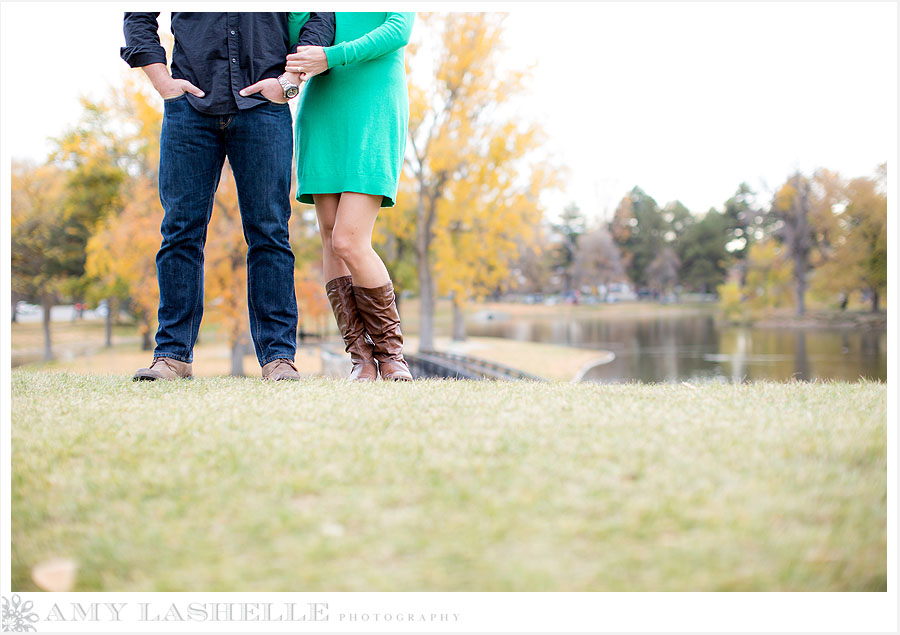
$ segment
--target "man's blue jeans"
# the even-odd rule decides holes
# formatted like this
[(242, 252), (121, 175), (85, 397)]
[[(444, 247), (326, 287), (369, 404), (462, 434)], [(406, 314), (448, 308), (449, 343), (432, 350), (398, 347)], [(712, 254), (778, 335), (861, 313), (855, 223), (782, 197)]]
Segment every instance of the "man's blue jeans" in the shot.
[(159, 181), (160, 199), (165, 212), (161, 227), (163, 241), (156, 260), (160, 297), (155, 357), (166, 357), (190, 363), (204, 308), (204, 247), (215, 194), (227, 156), (236, 182), (244, 235), (248, 245), (248, 297), (251, 334), (260, 365), (281, 358), (294, 360), (298, 317), (294, 285), (294, 258), (289, 241), (290, 195), (290, 175), (293, 144), (292, 121), (288, 104), (267, 103), (229, 116), (211, 116), (197, 112), (184, 96), (165, 101), (161, 135)]

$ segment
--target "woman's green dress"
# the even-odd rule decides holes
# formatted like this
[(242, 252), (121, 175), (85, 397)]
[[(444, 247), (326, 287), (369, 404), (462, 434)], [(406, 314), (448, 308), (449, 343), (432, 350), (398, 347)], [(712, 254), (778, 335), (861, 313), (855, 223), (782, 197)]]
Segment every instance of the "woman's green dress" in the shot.
[(312, 194), (354, 192), (383, 196), (381, 207), (391, 207), (395, 202), (406, 144), (409, 112), (404, 53), (412, 28), (415, 13), (367, 12), (336, 12), (335, 45), (324, 49), (330, 73), (310, 78), (303, 90), (295, 123), (295, 146), (297, 153), (297, 201), (313, 204)]

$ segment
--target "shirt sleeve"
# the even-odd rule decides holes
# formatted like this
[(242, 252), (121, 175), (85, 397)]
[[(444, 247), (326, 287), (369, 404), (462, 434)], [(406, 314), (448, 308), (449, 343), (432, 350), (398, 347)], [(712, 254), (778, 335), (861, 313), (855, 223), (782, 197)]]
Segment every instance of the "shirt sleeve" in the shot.
[(384, 23), (360, 38), (329, 47), (324, 48), (329, 68), (357, 63), (379, 58), (407, 45), (409, 41), (415, 14), (411, 12), (392, 12), (387, 14)]
[(303, 46), (308, 45), (327, 47), (332, 45), (334, 41), (335, 29), (335, 14), (332, 12), (311, 12), (301, 28), (297, 45)]
[(125, 12), (124, 17), (124, 24), (125, 46), (120, 48), (120, 55), (132, 68), (145, 66), (155, 63), (161, 63), (166, 64), (166, 50), (161, 46), (158, 34), (158, 24), (157, 19), (160, 13)]

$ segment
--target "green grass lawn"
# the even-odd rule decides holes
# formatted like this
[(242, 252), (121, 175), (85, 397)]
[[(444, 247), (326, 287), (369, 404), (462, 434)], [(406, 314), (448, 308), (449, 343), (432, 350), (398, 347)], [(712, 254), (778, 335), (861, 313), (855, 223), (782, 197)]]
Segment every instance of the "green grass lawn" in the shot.
[(72, 558), (79, 565), (74, 590), (160, 591), (227, 590), (886, 590), (886, 385), (879, 383), (620, 385), (430, 381), (357, 385), (321, 378), (269, 385), (252, 378), (205, 378), (175, 383), (133, 383), (126, 377), (16, 371), (12, 375), (12, 588), (32, 591), (31, 568), (52, 557)]

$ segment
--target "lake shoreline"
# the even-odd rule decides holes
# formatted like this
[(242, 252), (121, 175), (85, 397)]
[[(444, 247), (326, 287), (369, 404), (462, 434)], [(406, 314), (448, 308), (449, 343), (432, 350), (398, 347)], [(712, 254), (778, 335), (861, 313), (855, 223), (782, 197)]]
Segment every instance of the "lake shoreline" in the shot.
[[(723, 320), (716, 305), (710, 303), (660, 304), (645, 302), (592, 305), (535, 305), (501, 302), (471, 303), (466, 310), (468, 342), (454, 344), (450, 339), (451, 312), (448, 300), (438, 301), (435, 316), (435, 343), (438, 348), (483, 358), (554, 380), (571, 381), (575, 376), (594, 381), (681, 381), (696, 377), (728, 377), (732, 379), (855, 379), (861, 376), (886, 380), (886, 312), (874, 313), (855, 307), (849, 311), (813, 309), (800, 318), (789, 311), (774, 312), (748, 325)], [(40, 323), (13, 323), (12, 362), (36, 369), (128, 373), (146, 364), (150, 351), (142, 351), (132, 326), (116, 325), (113, 348), (104, 348), (102, 320), (54, 323), (53, 330), (55, 362), (41, 364), (43, 337)], [(201, 329), (195, 374), (220, 375), (230, 372), (231, 351), (212, 324)], [(418, 349), (416, 302), (401, 303), (407, 351)], [(301, 345), (296, 359), (305, 374), (322, 373), (322, 359)], [(256, 375), (258, 366), (252, 353), (244, 357), (244, 372)], [(337, 333), (329, 332), (326, 337), (336, 341)]]
[(755, 328), (768, 328), (801, 329), (809, 330), (816, 329), (862, 329), (887, 331), (887, 316), (886, 312), (873, 313), (869, 312), (841, 312), (829, 311), (827, 312), (817, 312), (800, 316), (792, 314), (778, 314), (755, 321), (748, 325)]
[(637, 302), (596, 305), (533, 305), (497, 302), (480, 303), (466, 316), (467, 323), (478, 324), (516, 318), (567, 318), (571, 319), (626, 320), (680, 318), (695, 316), (710, 316), (724, 326), (769, 329), (852, 329), (887, 330), (887, 312), (883, 310), (874, 313), (868, 310), (813, 309), (801, 316), (796, 315), (792, 309), (777, 309), (753, 319), (745, 320), (730, 320), (722, 317), (717, 304), (708, 303), (661, 304), (649, 302)]

